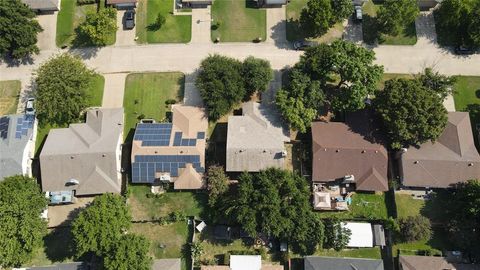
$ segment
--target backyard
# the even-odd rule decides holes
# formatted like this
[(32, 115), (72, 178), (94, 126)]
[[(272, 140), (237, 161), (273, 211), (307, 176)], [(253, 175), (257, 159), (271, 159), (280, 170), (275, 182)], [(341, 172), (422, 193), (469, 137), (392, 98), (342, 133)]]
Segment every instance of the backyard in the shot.
[(364, 42), (368, 44), (375, 44), (377, 41), (379, 44), (390, 45), (412, 45), (416, 44), (417, 40), (415, 23), (410, 25), (400, 33), (396, 36), (386, 35), (379, 33), (379, 27), (377, 22), (376, 17), (377, 12), (382, 4), (374, 0), (370, 0), (363, 4), (363, 21), (362, 19), (363, 36)]
[(361, 193), (356, 193), (352, 195), (352, 204), (348, 207), (351, 209), (348, 211), (340, 211), (342, 212), (334, 211), (330, 212), (324, 211), (317, 213), (323, 218), (327, 218), (335, 216), (341, 219), (347, 219), (358, 218), (371, 220), (386, 219), (387, 217), (387, 205), (386, 196), (383, 192), (381, 195), (377, 194)]
[[(191, 15), (173, 15), (173, 4), (172, 0), (140, 0), (137, 7), (136, 26), (136, 34), (138, 38), (137, 42), (142, 44), (145, 43), (186, 43), (190, 41), (191, 37)], [(157, 17), (159, 14), (163, 15), (165, 19), (165, 23), (158, 29), (155, 24)]]
[[(104, 76), (97, 74), (92, 81), (90, 88), (88, 89), (89, 103), (89, 107), (101, 106), (102, 104), (103, 93), (105, 81)], [(37, 133), (35, 151), (35, 156), (39, 155), (43, 144), (47, 135), (51, 128), (61, 128), (63, 127), (53, 126), (49, 123), (43, 123), (38, 125), (38, 129)], [(65, 127), (67, 126), (62, 126)]]
[(126, 139), (131, 131), (133, 137), (133, 131), (138, 120), (139, 116), (160, 121), (165, 120), (168, 107), (164, 102), (172, 98), (180, 102), (183, 98), (184, 74), (177, 72), (169, 72), (165, 73), (133, 73), (128, 75), (126, 79), (125, 88), (124, 101), (123, 105), (125, 112), (125, 126), (124, 135)]
[(0, 116), (5, 115), (12, 114), (16, 113), (21, 87), (21, 82), (16, 80), (12, 80), (10, 81), (0, 81)]
[[(87, 13), (96, 13), (99, 6), (101, 7), (103, 1), (100, 1), (100, 3), (95, 4), (77, 5), (77, 1), (72, 0), (70, 1), (61, 1), (61, 8), (57, 16), (56, 44), (59, 47), (72, 45), (73, 46), (82, 46), (89, 45), (83, 40), (78, 40), (76, 35), (75, 30), (85, 19)], [(107, 45), (111, 45), (115, 43), (116, 34), (115, 32), (110, 34), (108, 40)]]
[[(288, 41), (293, 41), (305, 39), (305, 36), (300, 27), (299, 23), (300, 15), (302, 10), (307, 4), (308, 0), (291, 0), (286, 7), (286, 16), (287, 20), (286, 31), (286, 37)], [(343, 23), (339, 22), (334, 25), (327, 33), (322, 36), (307, 40), (311, 40), (323, 43), (330, 43), (337, 39), (341, 39), (344, 29)]]
[(220, 1), (214, 1), (211, 9), (212, 17), (212, 26), (211, 37), (214, 42), (218, 37), (221, 42), (245, 42), (252, 41), (260, 37), (263, 42), (266, 38), (266, 10), (257, 8), (254, 0), (222, 0)]

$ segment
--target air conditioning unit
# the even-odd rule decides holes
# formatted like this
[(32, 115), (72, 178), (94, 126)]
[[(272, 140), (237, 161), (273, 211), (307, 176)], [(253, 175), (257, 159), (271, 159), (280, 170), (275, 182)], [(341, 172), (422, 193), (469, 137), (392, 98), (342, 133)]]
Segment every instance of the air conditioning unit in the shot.
[(171, 180), (170, 174), (168, 173), (163, 173), (165, 174), (161, 174), (159, 180), (162, 182), (170, 182)]

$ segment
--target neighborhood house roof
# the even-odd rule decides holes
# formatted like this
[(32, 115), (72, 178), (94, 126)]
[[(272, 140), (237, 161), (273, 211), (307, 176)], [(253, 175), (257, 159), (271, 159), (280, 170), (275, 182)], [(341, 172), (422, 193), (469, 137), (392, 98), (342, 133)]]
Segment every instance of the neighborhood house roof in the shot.
[(262, 266), (261, 260), (261, 256), (259, 255), (231, 255), (230, 258), (230, 269), (233, 270), (261, 270)]
[(122, 136), (124, 127), (123, 108), (112, 109), (100, 108), (93, 108), (86, 112), (86, 123), (72, 124), (67, 128), (51, 129), (44, 144), (40, 157), (42, 187), (43, 191), (54, 191), (75, 190), (77, 195), (84, 195), (99, 194), (107, 192), (119, 193), (121, 189), (120, 160)]
[(445, 129), (435, 143), (428, 142), (421, 145), (417, 148), (411, 147), (401, 156), (401, 167), (403, 175), (403, 185), (411, 187), (425, 187), (446, 188), (453, 184), (471, 179), (475, 179), (480, 178), (480, 157), (474, 143), (471, 125), (468, 112), (449, 112), (448, 117), (448, 122)]
[(370, 191), (384, 191), (388, 190), (387, 170), (388, 162), (388, 155), (382, 139), (379, 135), (366, 111), (348, 115), (347, 123), (335, 122), (313, 122), (311, 127), (312, 133), (313, 162), (312, 167), (313, 173), (312, 180), (316, 182), (331, 182), (349, 175), (353, 175), (357, 190)]
[(374, 259), (347, 258), (320, 257), (311, 256), (307, 256), (304, 260), (304, 270), (382, 270), (384, 269), (382, 260)]
[(373, 247), (373, 238), (372, 227), (370, 223), (344, 222), (346, 223), (342, 223), (342, 227), (349, 229), (351, 232), (351, 234), (347, 247)]
[(385, 240), (385, 234), (383, 226), (379, 224), (376, 224), (372, 226), (373, 228), (373, 241), (375, 246), (384, 246), (386, 245)]
[(152, 267), (152, 270), (180, 270), (181, 268), (181, 259), (179, 258), (175, 258), (177, 259), (158, 259), (154, 260)]
[(226, 171), (233, 172), (244, 172), (242, 171), (256, 172), (271, 167), (283, 168), (285, 160), (284, 155), (285, 148), (284, 143), (290, 141), (288, 130), (277, 113), (274, 108), (254, 102), (246, 102), (242, 108), (242, 115), (236, 116), (230, 116), (228, 120), (227, 143), (227, 148)]
[(0, 117), (0, 182), (5, 177), (6, 177), (18, 174), (28, 174), (23, 165), (27, 162), (23, 157), (26, 157), (25, 152), (30, 150), (29, 147), (34, 141), (33, 134), (35, 118), (34, 116), (19, 114), (14, 115), (8, 115)]
[[(28, 5), (32, 10), (43, 10), (54, 11), (59, 10), (60, 4), (60, 0), (21, 0), (24, 4)], [(70, 1), (68, 0), (63, 0), (66, 1)]]
[(174, 189), (199, 189), (204, 187), (203, 174), (205, 171), (205, 156), (206, 134), (208, 126), (208, 121), (204, 109), (198, 107), (179, 105), (172, 106), (173, 119), (172, 123), (138, 123), (136, 129), (132, 144), (132, 183), (153, 183), (158, 179), (169, 182), (174, 182)]
[(451, 263), (448, 262), (445, 257), (421, 256), (399, 256), (399, 263), (402, 270), (422, 270), (426, 269), (431, 270), (480, 270), (480, 265), (476, 264)]
[(70, 263), (64, 263), (47, 266), (36, 267), (26, 268), (28, 270), (87, 270), (91, 269), (88, 265), (82, 262), (74, 262)]
[(110, 5), (111, 4), (124, 4), (133, 3), (137, 3), (137, 0), (107, 0), (107, 2), (106, 3)]

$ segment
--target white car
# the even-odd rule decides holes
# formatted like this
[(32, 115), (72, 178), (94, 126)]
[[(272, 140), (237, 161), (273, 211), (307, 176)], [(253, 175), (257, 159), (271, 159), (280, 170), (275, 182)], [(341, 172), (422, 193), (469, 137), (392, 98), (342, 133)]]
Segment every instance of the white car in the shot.
[(25, 114), (30, 115), (35, 115), (34, 102), (34, 98), (29, 98), (26, 103)]

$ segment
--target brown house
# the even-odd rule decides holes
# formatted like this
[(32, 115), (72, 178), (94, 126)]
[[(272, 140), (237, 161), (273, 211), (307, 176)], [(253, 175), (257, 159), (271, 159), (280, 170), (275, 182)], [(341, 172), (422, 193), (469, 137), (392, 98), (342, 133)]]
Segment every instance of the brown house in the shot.
[(388, 154), (381, 138), (375, 128), (373, 122), (366, 111), (348, 115), (346, 122), (316, 122), (312, 123), (312, 151), (313, 155), (312, 166), (312, 178), (313, 182), (324, 182), (347, 181), (356, 185), (356, 190), (365, 191), (384, 191), (388, 190), (387, 170), (388, 164)]
[(418, 187), (445, 188), (457, 183), (472, 179), (480, 178), (480, 157), (474, 143), (470, 119), (468, 113), (464, 112), (450, 112), (448, 115), (448, 122), (444, 131), (435, 143), (428, 142), (421, 145), (417, 148), (411, 147), (405, 150), (401, 157), (401, 170), (403, 185), (407, 187)]
[(445, 257), (421, 256), (399, 256), (399, 270), (422, 270), (426, 269), (431, 270), (480, 270), (480, 265), (473, 264), (457, 263), (452, 263), (448, 261)]

